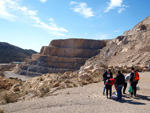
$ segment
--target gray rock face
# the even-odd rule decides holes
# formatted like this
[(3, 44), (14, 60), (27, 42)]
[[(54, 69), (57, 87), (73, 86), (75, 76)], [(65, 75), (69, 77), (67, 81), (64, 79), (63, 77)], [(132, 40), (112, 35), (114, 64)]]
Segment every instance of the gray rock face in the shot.
[(99, 54), (101, 49), (106, 46), (106, 41), (100, 40), (95, 40), (77, 39), (68, 39), (64, 40), (54, 40), (48, 45), (50, 46), (43, 46), (39, 54), (33, 54), (31, 59), (26, 60), (24, 64), (20, 67), (21, 69), (17, 72), (22, 75), (36, 76), (41, 75), (47, 73), (59, 73), (57, 72), (63, 73), (67, 71), (75, 71), (79, 69), (84, 64), (86, 60), (98, 54)]

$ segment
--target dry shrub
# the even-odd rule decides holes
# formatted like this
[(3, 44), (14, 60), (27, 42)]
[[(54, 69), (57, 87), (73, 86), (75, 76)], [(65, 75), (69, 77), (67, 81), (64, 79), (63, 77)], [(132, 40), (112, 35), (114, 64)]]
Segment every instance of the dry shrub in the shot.
[(40, 81), (43, 81), (44, 80), (41, 76), (40, 79)]
[(41, 94), (40, 93), (40, 97), (42, 97), (49, 93), (50, 92), (50, 88), (46, 87), (41, 87), (39, 90)]
[(13, 92), (19, 92), (20, 90), (20, 88), (19, 87), (15, 87), (13, 90), (15, 91)]
[(73, 88), (74, 87), (73, 84), (67, 84), (67, 86), (66, 84), (67, 88)]
[(8, 92), (6, 93), (6, 92), (1, 95), (1, 99), (5, 101), (5, 104), (10, 103), (12, 103), (17, 102), (20, 97), (21, 96), (17, 93), (12, 93)]
[(9, 77), (9, 79), (14, 80), (19, 82), (23, 82), (21, 79), (12, 77)]
[(66, 80), (63, 82), (67, 83), (71, 83), (71, 81), (70, 80)]
[(0, 109), (0, 113), (5, 113), (5, 111)]
[(78, 87), (77, 83), (73, 82), (72, 84), (74, 87)]
[(81, 81), (81, 86), (89, 84), (89, 82), (85, 81)]

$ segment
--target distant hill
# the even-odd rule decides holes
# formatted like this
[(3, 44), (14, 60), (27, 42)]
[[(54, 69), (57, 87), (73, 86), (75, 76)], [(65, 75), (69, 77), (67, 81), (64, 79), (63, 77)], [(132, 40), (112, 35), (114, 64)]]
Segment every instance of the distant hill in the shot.
[(9, 63), (14, 61), (18, 61), (19, 62), (24, 61), (24, 59), (31, 56), (32, 54), (37, 53), (36, 51), (29, 49), (30, 50), (20, 48), (16, 46), (12, 45), (8, 43), (2, 42), (0, 42), (0, 63)]

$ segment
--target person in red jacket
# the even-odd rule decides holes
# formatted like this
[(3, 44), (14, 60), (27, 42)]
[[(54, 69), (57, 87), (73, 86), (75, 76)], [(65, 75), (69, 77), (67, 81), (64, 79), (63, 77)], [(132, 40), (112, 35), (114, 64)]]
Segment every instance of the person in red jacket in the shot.
[(112, 94), (112, 85), (114, 85), (115, 81), (115, 79), (113, 78), (109, 78), (111, 79), (106, 80), (105, 84), (106, 92), (106, 97), (108, 98), (108, 92), (109, 90), (110, 97), (109, 98), (111, 98)]

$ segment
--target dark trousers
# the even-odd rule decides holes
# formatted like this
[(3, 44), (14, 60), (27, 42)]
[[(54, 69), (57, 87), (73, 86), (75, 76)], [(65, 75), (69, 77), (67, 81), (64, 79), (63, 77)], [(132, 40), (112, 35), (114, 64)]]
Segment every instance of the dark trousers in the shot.
[(122, 98), (122, 89), (123, 85), (117, 85), (117, 97), (120, 101)]
[(103, 96), (105, 93), (105, 80), (104, 82), (104, 86), (103, 91)]
[(127, 87), (127, 83), (125, 82), (124, 84), (123, 93), (125, 93)]
[(133, 93), (135, 97), (136, 95), (136, 87), (138, 83), (138, 81), (135, 81), (131, 83), (131, 84), (133, 91), (131, 94), (132, 97)]
[(108, 90), (111, 98), (112, 92), (112, 86), (110, 84), (106, 84), (105, 86), (106, 90), (106, 95), (108, 99)]

